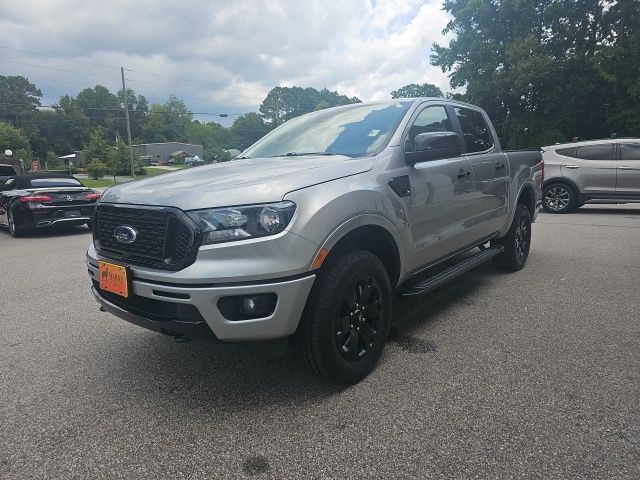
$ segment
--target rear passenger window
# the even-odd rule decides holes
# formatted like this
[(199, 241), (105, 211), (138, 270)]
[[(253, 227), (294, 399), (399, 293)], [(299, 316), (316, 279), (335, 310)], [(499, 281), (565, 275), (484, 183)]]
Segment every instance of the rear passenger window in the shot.
[(482, 114), (477, 111), (464, 108), (455, 108), (455, 112), (461, 127), (468, 153), (480, 152), (490, 149), (493, 145), (493, 140), (491, 134)]
[(631, 143), (627, 144), (620, 144), (621, 152), (621, 160), (640, 160), (640, 143)]
[(571, 148), (567, 148), (555, 150), (555, 152), (559, 155), (570, 157), (576, 157), (576, 149), (577, 148), (573, 147)]
[(577, 158), (588, 160), (612, 160), (612, 144), (597, 144), (593, 145), (578, 147), (576, 154)]

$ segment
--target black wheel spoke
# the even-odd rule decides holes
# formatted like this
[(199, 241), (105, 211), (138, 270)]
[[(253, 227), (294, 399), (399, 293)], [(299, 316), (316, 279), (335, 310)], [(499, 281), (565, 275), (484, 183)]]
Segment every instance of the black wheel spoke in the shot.
[(372, 292), (373, 290), (373, 281), (374, 280), (370, 279), (368, 281), (361, 286), (361, 290), (360, 303), (362, 305), (364, 305), (368, 303)]
[(377, 299), (372, 302), (365, 306), (364, 305), (363, 311), (363, 315), (366, 319), (375, 318), (379, 315), (379, 312), (381, 308), (381, 305), (378, 299)]
[(365, 274), (355, 278), (352, 284), (345, 287), (335, 323), (335, 341), (342, 358), (349, 362), (357, 361), (366, 357), (375, 346), (379, 336), (377, 330), (377, 326), (383, 310), (382, 295), (379, 284), (374, 277)]

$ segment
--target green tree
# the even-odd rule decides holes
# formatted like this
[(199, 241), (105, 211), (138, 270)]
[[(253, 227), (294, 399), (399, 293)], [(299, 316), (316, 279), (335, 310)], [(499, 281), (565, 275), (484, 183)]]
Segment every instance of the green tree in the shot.
[(104, 134), (105, 130), (101, 127), (98, 127), (90, 134), (88, 142), (85, 146), (84, 153), (88, 162), (99, 161), (106, 164), (110, 163), (113, 148), (105, 138)]
[[(640, 66), (633, 54), (622, 60), (637, 34), (640, 24), (637, 20), (639, 2), (617, 2), (606, 0), (586, 0), (579, 2), (564, 0), (445, 0), (444, 7), (453, 17), (445, 31), (456, 35), (447, 46), (434, 45), (432, 63), (448, 73), (452, 87), (467, 89), (462, 99), (483, 106), (492, 118), (505, 145), (509, 147), (536, 147), (576, 136), (591, 138), (608, 136), (613, 124), (629, 129), (627, 120), (615, 121), (628, 104), (633, 104), (633, 85), (637, 85)], [(621, 73), (624, 79), (618, 92), (615, 86)], [(615, 105), (623, 109), (616, 112)]]
[(259, 107), (259, 111), (268, 126), (273, 128), (294, 117), (317, 110), (334, 106), (360, 102), (356, 97), (350, 98), (325, 88), (319, 91), (313, 88), (303, 88), (295, 86), (293, 87), (276, 87), (272, 89)]
[(32, 160), (33, 154), (31, 151), (28, 137), (19, 129), (5, 122), (0, 122), (0, 154), (3, 154), (5, 150), (12, 150), (15, 158), (21, 158), (25, 160)]
[(72, 102), (72, 107), (80, 109), (89, 119), (92, 128), (102, 127), (109, 138), (114, 138), (117, 132), (121, 134), (125, 131), (125, 115), (121, 108), (119, 99), (105, 87), (97, 84), (94, 88), (87, 88), (81, 91)]
[(240, 150), (243, 150), (268, 133), (269, 129), (260, 115), (256, 113), (252, 112), (241, 116), (235, 119), (230, 130), (234, 137), (235, 138), (234, 147)]
[(444, 96), (441, 90), (435, 85), (429, 83), (425, 83), (421, 85), (413, 83), (411, 83), (391, 92), (392, 99), (403, 98), (432, 97), (442, 97)]
[(103, 178), (108, 168), (106, 164), (99, 160), (92, 160), (86, 167), (86, 171), (90, 179), (98, 179)]
[(42, 93), (39, 89), (26, 78), (21, 76), (4, 76), (0, 75), (0, 121), (13, 124), (15, 127), (28, 126), (37, 114)]

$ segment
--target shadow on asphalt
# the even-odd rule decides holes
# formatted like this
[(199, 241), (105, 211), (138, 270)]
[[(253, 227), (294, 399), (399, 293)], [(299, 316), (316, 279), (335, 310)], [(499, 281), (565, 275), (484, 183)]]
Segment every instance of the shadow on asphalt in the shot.
[[(321, 403), (325, 399), (344, 391), (347, 387), (332, 385), (307, 373), (289, 349), (284, 355), (274, 354), (266, 344), (221, 344), (199, 341), (178, 345), (170, 338), (137, 329), (135, 335), (120, 337), (117, 343), (113, 337), (105, 347), (107, 358), (94, 364), (99, 377), (107, 377), (115, 388), (127, 395), (143, 395), (151, 393), (159, 403), (179, 401), (183, 409), (213, 409), (251, 411), (285, 405), (298, 406), (305, 403)], [(498, 273), (490, 263), (464, 275), (456, 281), (422, 297), (407, 299), (397, 299), (393, 326), (388, 342), (400, 345), (401, 351), (386, 348), (385, 356), (412, 353), (428, 353), (436, 350), (436, 346), (428, 340), (422, 339), (418, 331), (433, 321), (441, 311), (456, 303), (475, 304), (474, 292), (486, 281), (486, 277)], [(122, 321), (105, 315), (105, 321)]]
[[(54, 227), (38, 229), (22, 236), (20, 239), (37, 238), (46, 238), (57, 237), (72, 236), (85, 234), (89, 234), (92, 232), (84, 225), (79, 225), (81, 226)], [(3, 228), (0, 233), (10, 237), (8, 230)]]

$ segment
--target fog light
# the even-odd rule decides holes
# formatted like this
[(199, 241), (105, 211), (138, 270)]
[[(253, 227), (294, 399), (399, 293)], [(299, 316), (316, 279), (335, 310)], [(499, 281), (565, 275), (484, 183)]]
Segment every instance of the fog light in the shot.
[(223, 316), (227, 319), (232, 321), (254, 319), (267, 317), (273, 314), (277, 301), (277, 296), (272, 293), (252, 295), (224, 297), (218, 300), (218, 307)]

